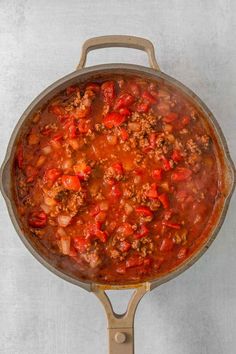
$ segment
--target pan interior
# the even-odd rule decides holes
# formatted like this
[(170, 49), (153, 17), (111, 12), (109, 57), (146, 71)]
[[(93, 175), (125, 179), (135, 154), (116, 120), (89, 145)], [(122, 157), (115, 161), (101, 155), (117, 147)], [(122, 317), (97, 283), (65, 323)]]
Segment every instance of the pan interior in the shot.
[[(8, 205), (13, 222), (17, 230), (23, 241), (37, 259), (52, 271), (63, 278), (79, 285), (83, 284), (87, 284), (85, 287), (91, 283), (80, 271), (76, 264), (72, 267), (68, 257), (60, 256), (52, 252), (41, 244), (38, 239), (29, 235), (27, 230), (21, 222), (18, 215), (14, 201), (15, 188), (9, 188), (9, 178), (11, 178), (10, 170), (13, 168), (16, 145), (22, 132), (26, 130), (32, 117), (39, 108), (47, 104), (48, 101), (66, 87), (76, 83), (79, 84), (94, 81), (103, 80), (115, 75), (133, 75), (149, 79), (168, 86), (170, 90), (178, 90), (197, 110), (202, 117), (205, 128), (214, 141), (214, 151), (217, 158), (217, 166), (221, 191), (220, 197), (216, 200), (213, 212), (207, 225), (202, 234), (201, 238), (204, 240), (194, 254), (178, 267), (169, 273), (160, 273), (158, 278), (149, 278), (145, 280), (158, 284), (165, 281), (181, 272), (193, 264), (208, 247), (216, 235), (222, 223), (233, 187), (233, 172), (225, 144), (224, 138), (216, 121), (205, 105), (198, 98), (198, 97), (180, 83), (164, 74), (156, 72), (150, 69), (146, 69), (142, 68), (142, 74), (139, 68), (120, 68), (103, 70), (98, 69), (79, 74), (80, 73), (74, 73), (56, 83), (43, 93), (31, 105), (23, 115), (13, 134), (8, 151), (10, 154), (8, 176), (7, 173), (3, 174), (3, 183), (8, 191), (11, 200)], [(128, 281), (121, 285), (132, 285), (136, 282)]]

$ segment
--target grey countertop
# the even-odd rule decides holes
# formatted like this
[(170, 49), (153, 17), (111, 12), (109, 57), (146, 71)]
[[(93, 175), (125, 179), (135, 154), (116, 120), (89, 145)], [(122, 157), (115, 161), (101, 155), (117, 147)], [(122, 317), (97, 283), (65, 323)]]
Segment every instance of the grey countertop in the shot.
[[(107, 0), (96, 1), (0, 0), (0, 147), (0, 158), (2, 162), (11, 132), (21, 114), (35, 96), (51, 83), (73, 70), (78, 62), (83, 41), (90, 37), (108, 34), (131, 34), (149, 38), (154, 44), (161, 69), (181, 81), (198, 94), (214, 113), (227, 139), (232, 158), (236, 162), (236, 98), (236, 2), (232, 0), (198, 0), (142, 1), (138, 0), (120, 1)], [(2, 197), (0, 197), (0, 344), (0, 354), (36, 354), (107, 353), (106, 322), (102, 307), (94, 296), (56, 277), (41, 266), (27, 251), (16, 234), (11, 223)], [(236, 200), (234, 195), (224, 224), (216, 240), (205, 255), (190, 269), (177, 278), (167, 283), (144, 297), (138, 309), (136, 317), (136, 354), (236, 354), (236, 220), (235, 216)], [(88, 65), (107, 62), (126, 62), (147, 65), (147, 59), (144, 53), (126, 49), (102, 49), (89, 55)], [(116, 307), (120, 309), (127, 300), (128, 294), (115, 293), (113, 297)]]

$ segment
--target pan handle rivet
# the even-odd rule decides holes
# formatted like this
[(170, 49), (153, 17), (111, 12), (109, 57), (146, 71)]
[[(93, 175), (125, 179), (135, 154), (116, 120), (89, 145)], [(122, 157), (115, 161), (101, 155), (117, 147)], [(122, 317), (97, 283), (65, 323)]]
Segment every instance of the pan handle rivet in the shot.
[(126, 334), (121, 332), (117, 332), (115, 335), (115, 341), (120, 344), (124, 343), (126, 340)]

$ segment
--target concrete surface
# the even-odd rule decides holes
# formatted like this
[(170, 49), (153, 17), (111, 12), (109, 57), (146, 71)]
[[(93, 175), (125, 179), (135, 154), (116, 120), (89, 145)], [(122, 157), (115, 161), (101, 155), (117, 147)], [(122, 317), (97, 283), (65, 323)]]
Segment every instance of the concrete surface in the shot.
[[(236, 109), (236, 2), (232, 0), (214, 0), (118, 1), (39, 0), (27, 1), (0, 0), (0, 160), (2, 161), (11, 132), (22, 112), (36, 95), (55, 80), (72, 71), (79, 60), (81, 45), (89, 37), (107, 34), (131, 34), (150, 38), (155, 46), (159, 64), (163, 71), (180, 80), (195, 91), (215, 114), (227, 138), (232, 158), (236, 161), (235, 113)], [(107, 353), (106, 320), (102, 308), (94, 296), (56, 277), (41, 266), (26, 250), (13, 229), (2, 196), (0, 206), (0, 354), (64, 354), (79, 353), (84, 354)], [(146, 296), (139, 306), (136, 318), (136, 354), (236, 354), (236, 220), (235, 216), (236, 200), (234, 196), (226, 219), (217, 239), (207, 253), (190, 270)], [(88, 64), (111, 62), (128, 62), (148, 65), (145, 54), (133, 50), (109, 49), (91, 53)], [(118, 308), (127, 300), (127, 293), (122, 298), (120, 293), (115, 295), (115, 303)]]

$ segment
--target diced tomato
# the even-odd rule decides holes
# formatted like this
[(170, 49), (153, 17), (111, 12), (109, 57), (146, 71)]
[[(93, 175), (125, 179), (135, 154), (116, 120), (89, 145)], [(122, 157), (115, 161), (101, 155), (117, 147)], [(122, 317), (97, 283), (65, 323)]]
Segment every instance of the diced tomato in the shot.
[(107, 104), (111, 104), (115, 97), (115, 85), (114, 81), (105, 81), (101, 86), (101, 92), (103, 96), (104, 102), (109, 103)]
[(142, 94), (142, 97), (143, 99), (151, 104), (155, 104), (157, 101), (151, 94), (150, 92), (145, 90)]
[(126, 266), (126, 268), (130, 268), (139, 266), (143, 264), (144, 263), (144, 259), (140, 256), (136, 255), (132, 255), (134, 256), (131, 256), (127, 259), (125, 264)]
[(163, 225), (174, 229), (180, 229), (181, 227), (181, 225), (177, 223), (173, 223), (168, 221), (163, 220), (162, 223)]
[(148, 198), (154, 199), (158, 199), (159, 196), (157, 191), (157, 187), (156, 183), (153, 183), (150, 188), (148, 192), (146, 194)]
[(73, 239), (74, 248), (80, 252), (81, 253), (85, 253), (89, 247), (90, 245), (90, 241), (84, 237), (82, 236), (78, 236)]
[(69, 190), (78, 191), (81, 189), (81, 185), (78, 176), (70, 175), (63, 175), (62, 178), (62, 183), (64, 187), (65, 188)]
[(116, 174), (119, 175), (123, 175), (124, 173), (123, 165), (119, 162), (115, 162), (117, 163), (112, 164), (112, 167)]
[(160, 167), (160, 169), (157, 169), (153, 170), (152, 175), (153, 178), (158, 181), (161, 181), (163, 177), (163, 171)]
[(118, 96), (114, 105), (114, 110), (117, 110), (121, 108), (128, 107), (134, 102), (134, 97), (131, 95), (127, 93), (122, 93), (122, 94)]
[(171, 168), (170, 161), (165, 158), (164, 157), (162, 162), (163, 164), (163, 168), (166, 172), (167, 171), (171, 170), (172, 166)]
[(99, 240), (104, 243), (107, 241), (108, 237), (108, 235), (106, 231), (101, 231), (102, 223), (97, 221), (95, 223), (89, 224), (87, 229), (88, 233), (88, 236), (91, 237), (91, 236), (97, 238)]
[(96, 235), (97, 232), (101, 230), (102, 224), (99, 222), (93, 222), (95, 223), (91, 223), (87, 225), (88, 236), (92, 236)]
[(178, 118), (178, 114), (174, 112), (171, 112), (167, 114), (163, 119), (165, 123), (170, 123), (174, 121)]
[(134, 236), (135, 239), (140, 239), (148, 235), (149, 231), (149, 230), (145, 224), (142, 224), (140, 227), (139, 231)]
[(77, 88), (75, 87), (77, 86), (70, 86), (66, 88), (66, 93), (68, 96), (75, 92)]
[(150, 105), (148, 102), (140, 102), (142, 103), (138, 103), (136, 107), (136, 111), (139, 113), (147, 113), (149, 111)]
[(23, 145), (21, 144), (20, 143), (17, 149), (16, 156), (17, 164), (20, 169), (22, 169), (23, 165)]
[(177, 182), (185, 181), (186, 180), (192, 175), (192, 171), (190, 169), (183, 167), (177, 167), (174, 172), (173, 172), (171, 177), (172, 179), (172, 181)]
[(96, 93), (99, 93), (100, 91), (100, 86), (98, 84), (94, 83), (88, 83), (86, 86), (86, 90), (90, 90)]
[(121, 252), (125, 252), (129, 251), (130, 247), (131, 249), (131, 244), (128, 242), (124, 240), (125, 241), (121, 241), (118, 247)]
[(31, 227), (38, 228), (42, 228), (46, 226), (47, 220), (47, 215), (42, 211), (34, 211), (36, 212), (32, 212), (29, 217), (28, 222)]
[(178, 252), (177, 257), (178, 259), (182, 259), (186, 257), (187, 255), (187, 251), (188, 251), (186, 247), (181, 247), (179, 251)]
[(120, 108), (119, 111), (120, 114), (126, 117), (130, 116), (131, 114), (130, 110), (129, 109), (124, 107), (125, 108)]
[(164, 238), (162, 241), (160, 248), (160, 251), (163, 252), (168, 252), (172, 250), (174, 245), (173, 240), (169, 238)]
[(158, 197), (164, 208), (164, 209), (168, 209), (169, 207), (169, 199), (167, 193), (163, 193), (158, 196)]
[(120, 131), (120, 135), (122, 140), (125, 141), (128, 139), (129, 135), (126, 129), (125, 128), (121, 128)]
[(96, 235), (97, 239), (98, 239), (103, 243), (105, 243), (108, 239), (108, 233), (106, 231), (98, 230), (96, 233)]
[(59, 178), (62, 174), (61, 170), (57, 168), (51, 168), (53, 169), (49, 169), (45, 171), (44, 176), (44, 181), (47, 182), (49, 181), (53, 183)]
[(183, 158), (179, 150), (175, 149), (173, 152), (171, 157), (174, 162), (176, 163), (180, 162)]
[(153, 214), (149, 207), (143, 206), (139, 206), (137, 207), (136, 208), (136, 213), (144, 217), (150, 217), (148, 216), (152, 217), (153, 215)]
[(190, 117), (186, 115), (185, 115), (181, 118), (181, 122), (183, 126), (185, 126), (189, 124), (190, 122)]
[(101, 211), (95, 216), (95, 220), (99, 222), (103, 222), (105, 221), (107, 217), (107, 213), (103, 211)]
[(103, 122), (106, 128), (111, 129), (111, 128), (119, 126), (125, 122), (126, 118), (125, 116), (120, 114), (121, 113), (114, 112), (110, 112), (112, 113), (108, 113), (103, 119)]

